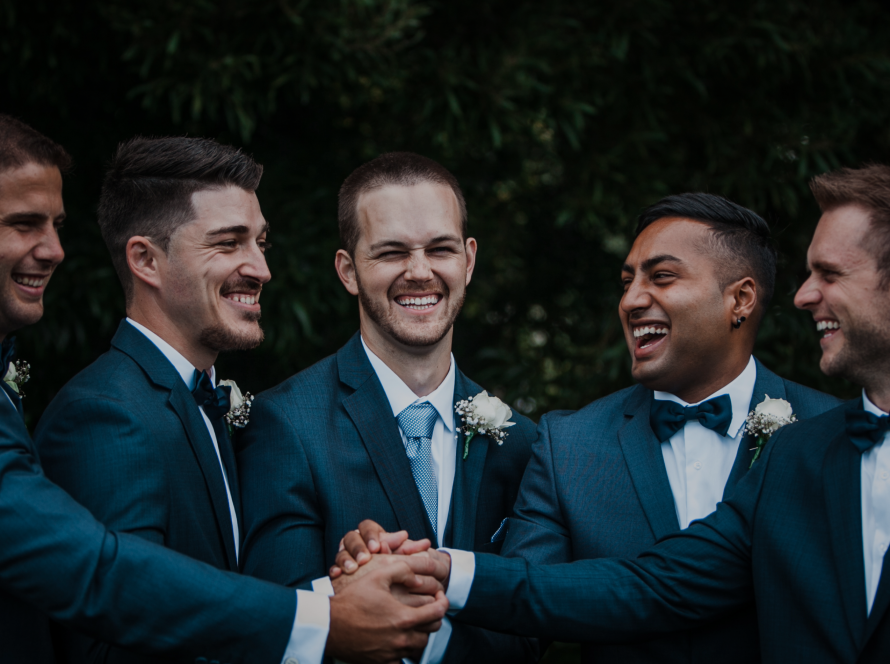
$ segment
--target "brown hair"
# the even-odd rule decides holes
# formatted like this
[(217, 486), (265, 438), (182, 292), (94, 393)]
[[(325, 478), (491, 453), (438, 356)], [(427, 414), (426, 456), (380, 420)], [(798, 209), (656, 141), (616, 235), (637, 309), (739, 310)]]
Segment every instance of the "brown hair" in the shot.
[(881, 283), (885, 288), (890, 282), (890, 167), (879, 164), (870, 164), (858, 169), (844, 168), (814, 177), (810, 183), (810, 188), (823, 214), (844, 205), (858, 205), (868, 211), (871, 223), (868, 244), (875, 256), (882, 276)]
[(383, 154), (357, 168), (346, 179), (340, 189), (338, 200), (338, 217), (341, 246), (353, 257), (360, 235), (360, 229), (357, 206), (358, 200), (362, 193), (387, 185), (412, 186), (425, 182), (429, 182), (450, 186), (457, 199), (461, 216), (461, 232), (464, 239), (467, 235), (467, 213), (465, 200), (457, 179), (445, 168), (433, 160), (420, 155), (408, 152), (392, 152)]
[(0, 172), (21, 167), (29, 163), (35, 163), (46, 166), (55, 166), (63, 173), (70, 169), (72, 160), (69, 154), (59, 145), (47, 137), (20, 121), (8, 115), (0, 114)]
[(264, 168), (238, 149), (203, 138), (172, 137), (154, 138), (137, 137), (119, 145), (103, 183), (98, 210), (98, 221), (101, 233), (111, 254), (113, 264), (126, 293), (129, 304), (133, 286), (126, 255), (127, 242), (134, 236), (146, 236), (166, 252), (171, 237), (177, 228), (193, 220), (195, 215), (191, 195), (198, 191), (233, 186), (252, 192), (258, 187)]

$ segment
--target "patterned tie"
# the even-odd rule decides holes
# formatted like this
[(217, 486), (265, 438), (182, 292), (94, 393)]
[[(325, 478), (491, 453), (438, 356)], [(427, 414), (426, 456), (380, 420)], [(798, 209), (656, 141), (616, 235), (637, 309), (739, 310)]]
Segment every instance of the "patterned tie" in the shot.
[(415, 481), (434, 532), (437, 536), (438, 500), (438, 489), (437, 480), (432, 463), (431, 440), (438, 413), (434, 406), (428, 402), (411, 404), (397, 415), (398, 424), (407, 439), (406, 451)]
[(864, 453), (876, 444), (882, 441), (886, 432), (890, 427), (890, 416), (879, 416), (864, 410), (846, 411), (846, 431), (851, 441), (860, 453)]
[(703, 402), (696, 406), (689, 406), (685, 407), (673, 401), (661, 400), (653, 400), (650, 412), (650, 424), (659, 442), (666, 441), (684, 426), (687, 421), (697, 419), (703, 426), (712, 430), (722, 436), (726, 436), (732, 420), (732, 403), (729, 395), (722, 395)]
[(191, 391), (197, 405), (204, 408), (204, 412), (212, 422), (224, 416), (230, 410), (230, 397), (231, 387), (225, 386), (214, 388), (210, 377), (209, 372), (199, 372), (196, 368), (195, 373), (195, 386)]

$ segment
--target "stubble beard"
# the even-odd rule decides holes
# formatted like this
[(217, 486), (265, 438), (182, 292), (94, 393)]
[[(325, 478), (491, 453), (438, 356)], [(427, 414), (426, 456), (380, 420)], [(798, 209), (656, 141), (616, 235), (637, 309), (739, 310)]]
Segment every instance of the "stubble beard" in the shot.
[(885, 325), (871, 321), (859, 321), (843, 326), (844, 344), (833, 358), (823, 358), (820, 369), (828, 376), (843, 378), (859, 386), (866, 387), (886, 380), (890, 355), (890, 336)]
[(206, 327), (200, 332), (200, 343), (205, 347), (216, 352), (247, 350), (255, 348), (264, 340), (264, 332), (259, 323), (261, 316), (260, 312), (245, 312), (241, 315), (243, 320), (253, 322), (252, 330), (238, 330), (227, 327), (221, 324), (217, 324)]
[(375, 301), (362, 286), (361, 281), (356, 274), (360, 301), (363, 309), (374, 323), (400, 344), (410, 347), (423, 347), (435, 345), (444, 338), (452, 327), (462, 308), (466, 295), (466, 289), (453, 299), (449, 288), (442, 280), (436, 279), (431, 282), (446, 301), (448, 307), (440, 325), (432, 329), (412, 330), (400, 329), (399, 323), (396, 317), (389, 309), (389, 302), (394, 302), (396, 297), (409, 290), (399, 287), (399, 282), (394, 283), (387, 294), (387, 300), (385, 304), (381, 304)]

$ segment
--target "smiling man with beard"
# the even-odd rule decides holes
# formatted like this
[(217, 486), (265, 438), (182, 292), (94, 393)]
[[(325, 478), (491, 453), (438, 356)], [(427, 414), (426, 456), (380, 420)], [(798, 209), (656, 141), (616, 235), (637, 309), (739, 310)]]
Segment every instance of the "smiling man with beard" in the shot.
[[(323, 577), (336, 556), (341, 536), (363, 519), (370, 517), (396, 532), (402, 528), (414, 539), (428, 538), (434, 544), (498, 553), (505, 529), (500, 527), (511, 512), (534, 437), (534, 424), (516, 413), (503, 446), (482, 435), (474, 436), (464, 458), (464, 438), (454, 411), (457, 402), (477, 395), (483, 390), (457, 369), (451, 350), (454, 322), (461, 309), (475, 264), (476, 240), (467, 236), (466, 206), (455, 176), (432, 160), (410, 153), (389, 153), (361, 166), (344, 181), (339, 198), (339, 226), (342, 247), (335, 257), (336, 272), (349, 293), (358, 297), (361, 330), (337, 353), (257, 397), (250, 423), (238, 441), (245, 531), (244, 572), (293, 587)], [(509, 647), (511, 639), (463, 626), (452, 635), (448, 623), (429, 643), (426, 661), (461, 660), (482, 640), (490, 639)], [(524, 643), (518, 651), (504, 651), (515, 660), (523, 656)]]

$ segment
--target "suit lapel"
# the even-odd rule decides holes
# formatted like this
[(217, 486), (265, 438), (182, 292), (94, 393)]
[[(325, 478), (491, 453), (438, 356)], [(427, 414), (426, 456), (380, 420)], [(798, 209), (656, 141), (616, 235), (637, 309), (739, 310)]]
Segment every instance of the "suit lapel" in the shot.
[(398, 520), (399, 527), (408, 531), (410, 539), (428, 538), (435, 543), (434, 533), (415, 482), (396, 421), (383, 388), (366, 355), (358, 333), (337, 354), (338, 369), (341, 381), (354, 389), (353, 393), (342, 400), (342, 404), (358, 431)]
[[(786, 399), (786, 393), (784, 380), (764, 366), (755, 357), (756, 369), (756, 378), (748, 411), (749, 413), (768, 396), (773, 399)], [(749, 469), (754, 456), (756, 440), (746, 432), (743, 436), (738, 448), (737, 455), (724, 489), (723, 499), (728, 498), (737, 484), (745, 475)], [(792, 404), (793, 410), (796, 404)]]
[(222, 418), (214, 427), (220, 452), (220, 456), (224, 466), (237, 518), (239, 524), (243, 523), (241, 508), (240, 485), (234, 453), (232, 440), (228, 431), (228, 426)]
[(660, 446), (650, 426), (649, 419), (652, 398), (652, 391), (638, 385), (629, 396), (625, 405), (625, 424), (618, 432), (619, 442), (636, 492), (655, 538), (658, 539), (672, 532), (680, 530), (675, 505)]
[[(829, 445), (823, 466), (823, 482), (832, 550), (838, 575), (845, 617), (853, 642), (859, 644), (865, 629), (866, 613), (865, 571), (862, 551), (861, 484), (860, 455), (849, 440), (841, 424), (839, 433)], [(853, 400), (852, 408), (858, 403)]]
[(881, 577), (871, 612), (867, 619), (865, 636), (862, 644), (863, 648), (874, 633), (881, 621), (884, 615), (890, 606), (890, 548), (888, 548), (884, 556)]
[(169, 391), (168, 401), (182, 423), (187, 438), (202, 472), (225, 549), (228, 565), (231, 570), (238, 570), (230, 511), (220, 464), (209, 433), (194, 399), (179, 374), (157, 347), (144, 335), (126, 322), (122, 322), (111, 344), (128, 355), (145, 371), (151, 381)]
[[(489, 436), (474, 436), (470, 443), (468, 457), (463, 460), (463, 453), (465, 437), (463, 433), (458, 433), (457, 441), (455, 478), (453, 486), (449, 519), (453, 521), (453, 541), (449, 544), (454, 548), (471, 551), (475, 548), (476, 515), (479, 508), (478, 497), (490, 442)], [(475, 386), (457, 369), (455, 384), (454, 403), (468, 398)], [(454, 424), (459, 425), (459, 417)], [(482, 391), (478, 388), (475, 393)]]

